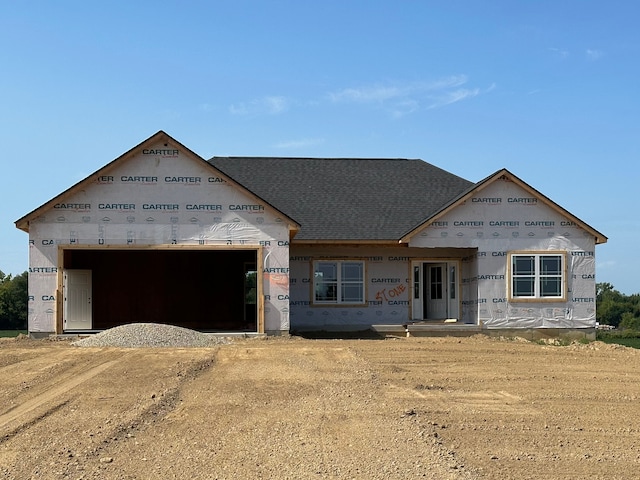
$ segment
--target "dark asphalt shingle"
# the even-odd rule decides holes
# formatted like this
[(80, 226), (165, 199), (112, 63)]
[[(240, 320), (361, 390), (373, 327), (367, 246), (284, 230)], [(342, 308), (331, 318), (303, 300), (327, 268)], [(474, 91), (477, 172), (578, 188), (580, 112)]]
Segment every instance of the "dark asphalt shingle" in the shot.
[(453, 199), (471, 187), (473, 183), (423, 161), (414, 159), (296, 158), (255, 157), (213, 157), (209, 163), (299, 223), (301, 227), (296, 240), (396, 240), (436, 212)]

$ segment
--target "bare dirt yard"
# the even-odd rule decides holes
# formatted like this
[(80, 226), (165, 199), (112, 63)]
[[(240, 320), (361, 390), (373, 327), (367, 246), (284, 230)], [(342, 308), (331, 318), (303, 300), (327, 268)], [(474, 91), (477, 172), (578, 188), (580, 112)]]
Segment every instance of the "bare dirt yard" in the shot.
[(410, 338), (375, 340), (307, 340), (296, 337), (234, 340), (231, 344), (205, 348), (79, 348), (66, 341), (7, 340), (0, 342), (0, 479), (379, 479), (628, 479), (640, 476), (640, 350), (598, 343), (555, 346), (477, 336), (469, 338)]

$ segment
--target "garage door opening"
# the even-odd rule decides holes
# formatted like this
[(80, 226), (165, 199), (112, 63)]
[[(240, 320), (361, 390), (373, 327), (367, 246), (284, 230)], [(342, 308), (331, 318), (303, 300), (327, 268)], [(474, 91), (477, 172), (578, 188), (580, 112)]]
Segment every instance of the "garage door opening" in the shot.
[[(125, 324), (143, 322), (169, 324), (206, 332), (258, 332), (258, 299), (257, 250), (129, 250), (65, 249), (63, 256), (63, 267), (65, 272), (79, 271), (90, 272), (91, 283), (90, 305), (84, 309), (90, 316), (89, 321), (81, 322), (63, 320), (63, 330), (102, 330)], [(64, 309), (64, 316), (69, 311), (83, 311), (82, 307), (74, 305), (72, 309)], [(65, 291), (65, 307), (70, 298), (85, 298), (71, 295)]]

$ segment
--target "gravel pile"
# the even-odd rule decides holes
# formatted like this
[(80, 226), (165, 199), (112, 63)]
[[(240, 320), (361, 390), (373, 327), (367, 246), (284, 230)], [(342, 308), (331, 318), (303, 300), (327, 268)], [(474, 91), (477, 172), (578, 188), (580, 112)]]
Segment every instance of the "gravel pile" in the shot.
[(112, 328), (72, 343), (74, 346), (85, 347), (122, 347), (126, 348), (143, 347), (208, 347), (221, 344), (230, 343), (227, 338), (204, 334), (190, 329), (170, 325), (150, 323), (133, 323)]

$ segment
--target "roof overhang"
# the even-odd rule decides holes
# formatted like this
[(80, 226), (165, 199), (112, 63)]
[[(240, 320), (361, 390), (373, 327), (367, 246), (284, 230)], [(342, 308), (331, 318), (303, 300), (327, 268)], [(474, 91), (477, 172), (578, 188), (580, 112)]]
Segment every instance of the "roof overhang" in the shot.
[(291, 239), (301, 229), (299, 224), (284, 213), (240, 184), (232, 178), (209, 163), (204, 159), (163, 131), (158, 132), (90, 175), (72, 186), (55, 197), (19, 219), (15, 223), (17, 228), (28, 233), (31, 221), (50, 209), (55, 205), (62, 202), (95, 181), (100, 177), (108, 174), (120, 165), (150, 146), (162, 143), (166, 146), (178, 147), (186, 156), (202, 163), (204, 167), (211, 170), (231, 184), (241, 189), (255, 199), (268, 205), (281, 216), (288, 225)]
[(553, 201), (506, 169), (502, 169), (477, 183), (447, 204), (440, 210), (426, 219), (414, 228), (405, 234), (399, 241), (399, 243), (409, 243), (412, 237), (419, 232), (429, 224), (440, 219), (463, 203), (467, 200), (498, 180), (505, 179), (514, 183), (537, 198), (546, 205), (578, 225), (594, 237), (596, 244), (602, 244), (607, 242), (607, 237)]
[(385, 246), (398, 247), (398, 241), (394, 239), (384, 240), (373, 240), (351, 239), (303, 239), (294, 241), (296, 245), (348, 245), (352, 246), (359, 245)]

